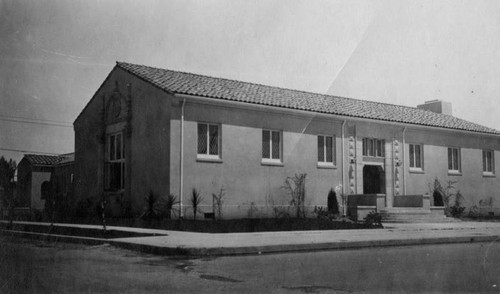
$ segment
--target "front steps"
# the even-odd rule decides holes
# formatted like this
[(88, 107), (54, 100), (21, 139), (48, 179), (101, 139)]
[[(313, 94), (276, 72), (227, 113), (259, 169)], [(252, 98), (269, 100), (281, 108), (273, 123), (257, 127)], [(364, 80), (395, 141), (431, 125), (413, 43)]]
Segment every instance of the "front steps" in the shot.
[(428, 209), (420, 208), (408, 208), (406, 207), (402, 208), (396, 207), (398, 208), (386, 208), (380, 209), (379, 213), (382, 215), (382, 223), (438, 223), (453, 222), (457, 222), (457, 220), (453, 218), (449, 218), (445, 216), (442, 210), (436, 211)]

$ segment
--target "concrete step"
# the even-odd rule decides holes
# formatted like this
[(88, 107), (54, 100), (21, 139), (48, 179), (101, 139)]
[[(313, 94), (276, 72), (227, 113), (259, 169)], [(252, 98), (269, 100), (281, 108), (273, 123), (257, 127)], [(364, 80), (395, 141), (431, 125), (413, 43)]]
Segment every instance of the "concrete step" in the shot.
[(439, 214), (433, 213), (430, 209), (418, 208), (407, 208), (394, 207), (390, 208), (386, 208), (379, 211), (382, 216), (382, 222), (389, 223), (432, 223), (451, 222), (455, 222), (456, 220), (452, 218), (448, 218), (443, 214)]

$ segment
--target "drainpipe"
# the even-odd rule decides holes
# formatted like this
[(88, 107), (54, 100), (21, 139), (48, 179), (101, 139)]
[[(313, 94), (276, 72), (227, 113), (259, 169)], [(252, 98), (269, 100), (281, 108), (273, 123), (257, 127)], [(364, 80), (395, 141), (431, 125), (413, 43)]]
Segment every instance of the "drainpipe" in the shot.
[(342, 184), (342, 198), (344, 202), (343, 205), (343, 214), (345, 217), (346, 213), (346, 204), (344, 199), (345, 195), (345, 151), (344, 153), (345, 145), (345, 127), (346, 121), (345, 119), (342, 123), (341, 132), (341, 137), (342, 135), (341, 142), (341, 155), (342, 161), (341, 159), (342, 165), (342, 170), (341, 174)]
[(402, 159), (401, 163), (403, 182), (403, 195), (406, 195), (406, 181), (405, 162), (405, 138), (407, 127), (404, 127), (403, 132), (402, 152)]
[(183, 98), (181, 106), (181, 111), (180, 132), (180, 179), (179, 200), (179, 206), (180, 208), (179, 217), (182, 218), (184, 217), (183, 208), (183, 184), (184, 180), (183, 173), (183, 165), (184, 143), (184, 116), (185, 102), (185, 98)]

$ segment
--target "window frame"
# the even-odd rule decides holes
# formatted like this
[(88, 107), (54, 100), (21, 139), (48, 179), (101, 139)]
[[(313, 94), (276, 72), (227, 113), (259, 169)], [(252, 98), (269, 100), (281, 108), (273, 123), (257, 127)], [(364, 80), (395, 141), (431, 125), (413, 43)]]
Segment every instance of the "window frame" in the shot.
[[(317, 166), (320, 167), (336, 167), (337, 160), (336, 153), (336, 136), (334, 135), (328, 135), (321, 134), (317, 135)], [(331, 161), (328, 161), (328, 151), (327, 142), (328, 138), (331, 138), (331, 144), (330, 148), (331, 154)], [(322, 141), (321, 152), (320, 149), (320, 138), (322, 138), (323, 142)], [(322, 158), (321, 160), (320, 156), (321, 154)], [(321, 153), (322, 150), (322, 155)]]
[[(460, 175), (462, 173), (461, 156), (461, 148), (457, 147), (447, 147), (447, 153), (448, 169), (448, 173), (451, 174), (456, 174)], [(451, 152), (451, 168), (450, 165), (450, 150)], [(457, 150), (456, 154), (456, 158), (455, 155), (454, 150)], [(456, 165), (455, 162), (454, 162), (456, 159)]]
[[(265, 164), (278, 165), (282, 165), (283, 163), (283, 133), (281, 130), (271, 129), (262, 129), (262, 142), (261, 163)], [(278, 150), (279, 154), (278, 158), (273, 158), (273, 153), (275, 144), (273, 142), (273, 135), (274, 135), (277, 134), (279, 135), (278, 145), (279, 143)], [(269, 132), (269, 136), (268, 137), (269, 139), (268, 144), (269, 148), (268, 153), (269, 151), (269, 157), (264, 157), (264, 134), (265, 132)]]
[[(408, 146), (408, 156), (409, 154), (408, 161), (408, 166), (410, 171), (417, 172), (423, 172), (424, 170), (424, 145), (419, 143), (409, 143)], [(415, 152), (417, 146), (419, 147), (420, 159), (418, 162), (420, 163), (420, 166), (417, 166), (417, 152)], [(412, 152), (412, 146), (413, 148), (413, 155)], [(412, 160), (413, 162), (413, 167), (412, 164)]]
[[(222, 128), (220, 124), (216, 123), (202, 122), (197, 122), (197, 133), (196, 158), (199, 160), (214, 161), (212, 160), (219, 161), (222, 159)], [(210, 127), (217, 127), (217, 154), (211, 154), (210, 143), (213, 136), (211, 137)], [(200, 125), (206, 125), (206, 134), (205, 132), (206, 140), (205, 146), (206, 152), (204, 153), (200, 153)]]
[(379, 158), (385, 158), (385, 140), (383, 139), (371, 138), (366, 137), (362, 139), (362, 156), (366, 157)]
[[(490, 150), (484, 149), (482, 151), (482, 159), (483, 169), (482, 169), (484, 177), (485, 176), (494, 176), (495, 174), (495, 161), (494, 150)], [(488, 161), (487, 163), (488, 158), (487, 154), (490, 154), (489, 160), (490, 160), (489, 164), (490, 166), (490, 170), (488, 170)]]
[[(105, 191), (110, 191), (117, 192), (125, 190), (125, 169), (126, 161), (124, 141), (124, 136), (123, 132), (114, 132), (106, 134), (106, 151), (105, 170), (104, 168), (105, 176), (105, 180), (104, 185)], [(120, 175), (120, 182), (117, 187), (112, 187), (112, 167), (119, 165)], [(116, 156), (119, 154), (121, 156)]]

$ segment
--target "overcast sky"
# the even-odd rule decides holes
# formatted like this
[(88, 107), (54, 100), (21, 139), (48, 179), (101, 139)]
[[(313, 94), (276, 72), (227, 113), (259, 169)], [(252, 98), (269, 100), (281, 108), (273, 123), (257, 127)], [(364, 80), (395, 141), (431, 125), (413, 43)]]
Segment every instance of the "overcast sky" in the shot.
[(0, 155), (20, 161), (23, 152), (12, 152), (4, 149), (57, 153), (73, 152), (74, 148), (73, 122), (115, 64), (116, 60), (301, 90), (410, 106), (415, 106), (427, 100), (441, 99), (452, 103), (455, 116), (500, 130), (500, 104), (496, 102), (500, 95), (500, 1), (296, 1), (290, 0), (234, 1), (88, 1), (0, 0)]

